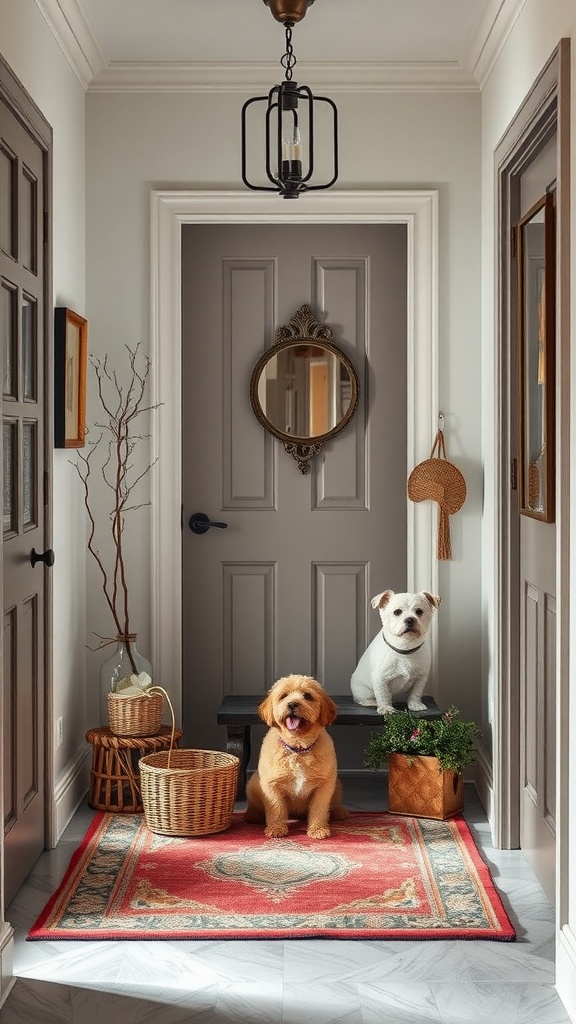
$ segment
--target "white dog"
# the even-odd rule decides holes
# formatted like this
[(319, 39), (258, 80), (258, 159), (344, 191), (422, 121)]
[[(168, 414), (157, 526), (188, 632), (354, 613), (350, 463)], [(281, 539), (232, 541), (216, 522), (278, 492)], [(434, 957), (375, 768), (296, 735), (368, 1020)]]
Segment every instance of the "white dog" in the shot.
[(351, 678), (351, 689), (355, 703), (364, 706), (376, 706), (379, 715), (394, 712), (393, 700), (405, 700), (409, 709), (413, 711), (424, 710), (426, 706), (421, 700), (428, 678), (431, 660), (430, 648), (426, 641), (433, 613), (439, 606), (441, 598), (424, 591), (416, 594), (408, 593), (395, 593), (388, 589), (371, 600), (372, 607), (379, 609), (383, 627), (363, 654)]

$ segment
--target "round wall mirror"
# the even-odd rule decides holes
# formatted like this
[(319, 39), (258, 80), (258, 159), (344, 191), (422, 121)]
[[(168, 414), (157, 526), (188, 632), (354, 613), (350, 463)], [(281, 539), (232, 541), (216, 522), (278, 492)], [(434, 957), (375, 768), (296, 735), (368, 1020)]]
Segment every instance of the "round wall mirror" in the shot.
[(320, 451), (323, 444), (342, 430), (350, 420), (358, 404), (359, 386), (357, 374), (350, 360), (333, 342), (330, 328), (316, 320), (308, 306), (302, 306), (288, 324), (277, 329), (274, 345), (261, 356), (253, 370), (250, 387), (250, 397), (253, 410), (261, 425), (283, 443), (286, 450), (296, 458), (302, 473), (307, 472), (312, 457)]

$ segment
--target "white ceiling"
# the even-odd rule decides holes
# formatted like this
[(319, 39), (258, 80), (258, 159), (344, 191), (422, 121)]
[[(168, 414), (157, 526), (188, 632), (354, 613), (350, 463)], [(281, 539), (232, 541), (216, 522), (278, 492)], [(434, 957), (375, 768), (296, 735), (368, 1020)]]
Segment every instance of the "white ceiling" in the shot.
[[(87, 89), (169, 87), (188, 88), (231, 87), (242, 88), (259, 80), (269, 81), (272, 69), (278, 65), (285, 48), (284, 30), (262, 0), (36, 0)], [(292, 42), (301, 72), (306, 69), (306, 80), (328, 82), (345, 87), (394, 87), (479, 88), (524, 0), (315, 0), (302, 22), (294, 26)]]
[[(262, 0), (80, 0), (106, 61), (257, 61), (279, 59), (284, 51), (284, 31)], [(297, 56), (307, 61), (383, 61), (462, 60), (482, 0), (316, 0), (302, 22), (293, 28), (293, 43)]]

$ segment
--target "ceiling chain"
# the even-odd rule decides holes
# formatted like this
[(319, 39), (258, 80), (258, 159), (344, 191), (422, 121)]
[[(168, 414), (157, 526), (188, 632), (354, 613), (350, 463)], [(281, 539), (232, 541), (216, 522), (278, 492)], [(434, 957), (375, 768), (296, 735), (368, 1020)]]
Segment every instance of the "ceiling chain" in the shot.
[(293, 69), (297, 62), (297, 60), (294, 54), (292, 44), (292, 27), (288, 24), (285, 29), (286, 41), (286, 51), (282, 57), (280, 62), (285, 71), (285, 81), (291, 81), (293, 76)]

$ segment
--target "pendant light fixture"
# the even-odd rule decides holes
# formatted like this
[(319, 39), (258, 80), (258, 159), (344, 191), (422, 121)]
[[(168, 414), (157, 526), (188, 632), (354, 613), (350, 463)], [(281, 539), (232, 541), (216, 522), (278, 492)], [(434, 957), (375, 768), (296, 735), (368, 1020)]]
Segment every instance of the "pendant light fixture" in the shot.
[[(252, 190), (277, 192), (284, 198), (297, 199), (302, 192), (329, 188), (336, 182), (338, 174), (338, 114), (334, 102), (326, 97), (314, 96), (307, 86), (297, 84), (293, 79), (293, 71), (296, 61), (292, 45), (292, 27), (302, 20), (314, 0), (264, 0), (276, 20), (283, 24), (285, 30), (286, 50), (280, 62), (285, 72), (284, 82), (273, 86), (267, 96), (253, 97), (245, 102), (242, 109), (242, 178), (246, 186)], [(252, 136), (257, 122), (253, 116), (258, 103), (265, 104), (264, 119), (260, 124), (259, 137), (264, 131), (264, 146), (260, 143), (265, 155), (265, 173), (270, 184), (256, 184), (249, 180), (247, 168), (248, 152), (248, 132)], [(323, 127), (329, 126), (332, 133), (332, 175), (329, 181), (322, 183), (313, 182), (315, 151), (314, 132), (324, 112), (328, 115), (321, 120)]]

